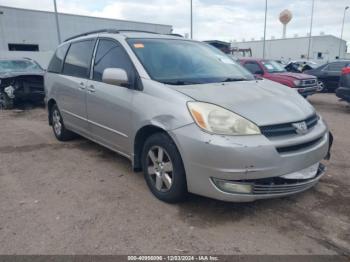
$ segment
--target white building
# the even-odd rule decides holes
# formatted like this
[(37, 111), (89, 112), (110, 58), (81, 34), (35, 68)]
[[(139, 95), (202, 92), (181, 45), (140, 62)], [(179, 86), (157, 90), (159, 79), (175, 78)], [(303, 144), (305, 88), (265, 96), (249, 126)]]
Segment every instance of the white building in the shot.
[[(298, 60), (307, 58), (309, 42), (309, 37), (297, 37), (293, 38), (277, 39), (266, 40), (265, 57), (271, 59), (281, 59), (286, 61), (293, 60)], [(319, 36), (312, 36), (311, 40), (310, 59), (321, 62), (320, 63), (336, 59), (339, 55), (339, 46), (340, 48), (340, 58), (345, 58), (347, 50), (346, 41), (332, 35), (321, 35)], [(232, 48), (247, 49), (251, 48), (253, 57), (258, 58), (262, 58), (263, 54), (263, 40), (257, 41), (232, 42)]]
[[(0, 58), (25, 57), (30, 57), (37, 60), (45, 68), (48, 61), (59, 42), (56, 26), (55, 13), (47, 11), (40, 11), (0, 6)], [(58, 16), (62, 42), (69, 37), (89, 31), (108, 28), (134, 30), (140, 30), (168, 34), (172, 32), (172, 26), (167, 25), (129, 21), (68, 14), (59, 13)]]

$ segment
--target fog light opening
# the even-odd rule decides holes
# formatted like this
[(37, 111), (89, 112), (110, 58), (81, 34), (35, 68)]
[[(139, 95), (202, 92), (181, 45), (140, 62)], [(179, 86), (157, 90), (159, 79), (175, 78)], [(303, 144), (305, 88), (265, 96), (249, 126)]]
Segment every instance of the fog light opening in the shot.
[(252, 193), (252, 189), (253, 189), (251, 184), (247, 184), (239, 183), (231, 181), (214, 178), (212, 178), (212, 180), (216, 186), (218, 188), (222, 191), (227, 193), (231, 193), (248, 194)]

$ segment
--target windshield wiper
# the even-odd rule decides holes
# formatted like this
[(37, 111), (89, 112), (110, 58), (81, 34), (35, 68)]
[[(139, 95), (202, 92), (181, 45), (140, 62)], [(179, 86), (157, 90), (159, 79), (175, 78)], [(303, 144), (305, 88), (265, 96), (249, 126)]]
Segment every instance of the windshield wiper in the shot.
[(219, 82), (232, 82), (241, 81), (245, 81), (249, 79), (246, 78), (227, 78), (222, 81)]
[(170, 85), (186, 85), (199, 84), (198, 82), (194, 82), (182, 80), (178, 80), (174, 81), (166, 81), (162, 82), (162, 83)]

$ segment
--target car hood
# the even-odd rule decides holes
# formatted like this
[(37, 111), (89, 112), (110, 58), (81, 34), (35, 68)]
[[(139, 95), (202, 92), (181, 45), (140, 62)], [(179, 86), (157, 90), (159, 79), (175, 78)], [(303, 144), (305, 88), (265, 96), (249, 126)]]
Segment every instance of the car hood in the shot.
[(44, 75), (44, 71), (27, 71), (23, 72), (17, 71), (19, 72), (13, 71), (11, 72), (0, 72), (0, 80), (2, 77), (2, 79), (14, 77), (21, 76), (26, 76), (31, 75), (38, 76), (42, 76)]
[(197, 101), (206, 102), (218, 105), (238, 114), (252, 121), (260, 126), (300, 121), (312, 115), (315, 111), (313, 107), (301, 96), (294, 90), (290, 88), (268, 80), (259, 80), (257, 81), (246, 81), (222, 83), (216, 83), (197, 85), (174, 86), (173, 88)]
[(292, 78), (298, 80), (312, 79), (316, 77), (308, 75), (307, 74), (299, 73), (286, 72), (282, 72), (280, 73), (272, 73), (272, 75), (281, 78)]

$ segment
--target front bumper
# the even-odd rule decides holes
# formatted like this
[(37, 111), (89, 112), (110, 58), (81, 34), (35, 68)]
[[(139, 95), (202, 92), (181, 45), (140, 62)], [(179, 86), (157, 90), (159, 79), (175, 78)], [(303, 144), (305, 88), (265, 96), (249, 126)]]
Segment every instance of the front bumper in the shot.
[(317, 85), (316, 86), (302, 87), (297, 87), (296, 89), (300, 95), (304, 96), (304, 97), (312, 95), (318, 92), (319, 88)]
[(320, 164), (317, 173), (314, 178), (302, 180), (292, 180), (284, 179), (281, 177), (276, 177), (264, 179), (247, 180), (231, 181), (238, 184), (249, 185), (252, 189), (252, 193), (241, 194), (226, 192), (218, 187), (212, 179), (212, 181), (217, 190), (232, 197), (233, 196), (235, 197), (235, 201), (244, 202), (248, 202), (260, 199), (265, 199), (282, 197), (300, 193), (314, 186), (326, 172), (326, 167), (322, 164)]
[[(320, 162), (327, 155), (329, 147), (329, 135), (328, 130), (323, 121), (318, 121), (320, 122), (305, 135), (290, 137), (281, 137), (274, 139), (269, 139), (262, 135), (250, 136), (222, 136), (209, 134), (200, 130), (194, 123), (181, 128), (174, 130), (170, 133), (178, 147), (181, 154), (186, 172), (188, 190), (192, 193), (224, 201), (239, 202), (247, 202), (261, 199), (284, 196), (304, 191), (315, 184), (324, 173), (324, 169), (319, 171), (318, 175), (304, 187), (288, 192), (265, 194), (236, 194), (223, 192), (214, 184), (213, 179), (220, 179), (224, 180), (253, 182), (257, 180), (278, 177), (301, 170)], [(294, 151), (280, 153), (277, 148), (289, 146)], [(293, 147), (293, 145), (304, 144), (308, 146), (304, 147)], [(317, 141), (313, 144), (307, 143), (310, 141)]]

